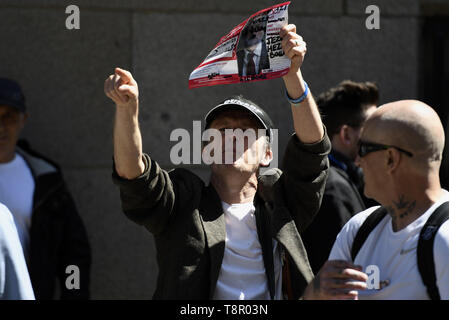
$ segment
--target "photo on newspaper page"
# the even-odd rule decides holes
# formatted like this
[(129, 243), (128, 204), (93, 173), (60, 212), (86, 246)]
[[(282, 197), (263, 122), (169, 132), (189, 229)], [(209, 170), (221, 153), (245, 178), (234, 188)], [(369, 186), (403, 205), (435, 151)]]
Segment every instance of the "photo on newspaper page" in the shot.
[(291, 2), (286, 2), (259, 11), (232, 29), (228, 34), (221, 38), (217, 44), (204, 60), (191, 74), (189, 78), (189, 88), (245, 82), (257, 81), (278, 78), (289, 72), (290, 61), (283, 52), (279, 33), (281, 28), (288, 23), (288, 7)]

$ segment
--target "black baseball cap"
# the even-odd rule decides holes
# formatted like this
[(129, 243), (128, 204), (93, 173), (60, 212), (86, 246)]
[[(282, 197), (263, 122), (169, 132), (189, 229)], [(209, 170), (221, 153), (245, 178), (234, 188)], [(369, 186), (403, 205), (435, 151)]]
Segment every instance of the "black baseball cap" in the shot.
[(25, 97), (19, 84), (15, 81), (10, 79), (4, 78), (0, 78), (0, 105), (12, 106), (17, 109), (21, 112), (26, 112)]
[(273, 122), (266, 112), (259, 106), (255, 103), (251, 101), (240, 96), (233, 96), (226, 99), (213, 108), (206, 114), (205, 119), (206, 124), (204, 129), (208, 129), (213, 120), (215, 119), (218, 114), (226, 110), (238, 109), (243, 110), (249, 111), (253, 115), (254, 115), (267, 131), (267, 134), (271, 142), (273, 138), (273, 131), (274, 127)]

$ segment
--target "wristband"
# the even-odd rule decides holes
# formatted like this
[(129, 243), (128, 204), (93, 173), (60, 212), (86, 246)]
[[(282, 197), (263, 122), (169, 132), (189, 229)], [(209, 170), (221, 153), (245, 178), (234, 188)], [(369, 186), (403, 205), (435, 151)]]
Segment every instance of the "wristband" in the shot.
[(307, 83), (304, 81), (303, 81), (305, 86), (305, 90), (303, 94), (298, 98), (296, 99), (292, 99), (288, 94), (287, 90), (285, 90), (286, 95), (287, 99), (292, 105), (297, 106), (302, 102), (304, 101), (308, 94), (309, 90)]

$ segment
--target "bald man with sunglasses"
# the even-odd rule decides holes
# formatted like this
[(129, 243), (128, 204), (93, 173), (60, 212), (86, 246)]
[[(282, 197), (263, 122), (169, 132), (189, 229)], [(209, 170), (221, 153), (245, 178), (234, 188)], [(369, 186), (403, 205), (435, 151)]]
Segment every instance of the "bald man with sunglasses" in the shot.
[[(439, 173), (444, 145), (444, 132), (440, 119), (433, 109), (420, 101), (412, 100), (404, 100), (387, 104), (377, 109), (367, 121), (362, 131), (356, 163), (363, 169), (365, 178), (365, 195), (379, 202), (381, 207), (372, 207), (356, 215), (346, 224), (337, 237), (328, 260), (306, 290), (305, 299), (433, 299), (431, 292), (439, 293), (438, 298), (449, 299), (449, 219), (444, 218), (437, 228), (433, 228), (434, 237), (431, 254), (426, 256), (427, 260), (433, 260), (435, 277), (432, 291), (428, 283), (424, 281), (418, 246), (426, 237), (425, 231), (429, 231), (427, 223), (437, 212), (447, 216), (449, 193), (440, 186)], [(386, 211), (372, 227), (363, 242), (358, 241), (360, 230), (366, 226), (365, 222), (382, 210)]]

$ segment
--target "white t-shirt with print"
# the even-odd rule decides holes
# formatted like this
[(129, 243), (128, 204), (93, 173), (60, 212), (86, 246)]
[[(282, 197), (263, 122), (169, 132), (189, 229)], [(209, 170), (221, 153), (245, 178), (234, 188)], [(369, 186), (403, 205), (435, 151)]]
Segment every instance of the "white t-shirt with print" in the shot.
[[(420, 300), (429, 299), (417, 265), (417, 245), (420, 232), (427, 220), (437, 207), (444, 202), (449, 201), (449, 192), (443, 190), (443, 194), (438, 201), (431, 206), (425, 213), (402, 230), (394, 232), (392, 226), (392, 219), (390, 215), (386, 215), (370, 234), (364, 243), (355, 259), (354, 264), (362, 266), (365, 273), (368, 266), (378, 266), (380, 282), (389, 282), (389, 284), (379, 289), (369, 289), (359, 292), (359, 299), (402, 299)], [(439, 229), (434, 242), (434, 257), (438, 288), (442, 299), (449, 299), (449, 219)], [(368, 216), (379, 207), (375, 206), (368, 209), (356, 215), (350, 219), (339, 233), (329, 256), (329, 260), (340, 260), (351, 261), (351, 250), (353, 241), (358, 230)], [(371, 269), (367, 275), (373, 275)]]

